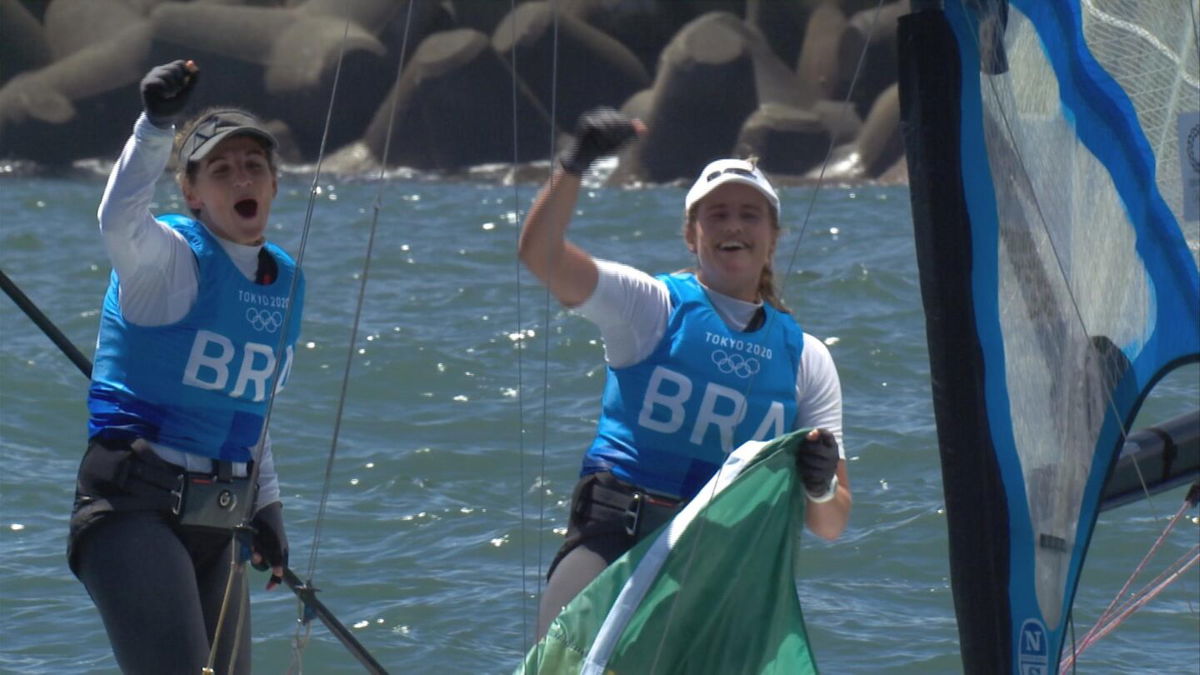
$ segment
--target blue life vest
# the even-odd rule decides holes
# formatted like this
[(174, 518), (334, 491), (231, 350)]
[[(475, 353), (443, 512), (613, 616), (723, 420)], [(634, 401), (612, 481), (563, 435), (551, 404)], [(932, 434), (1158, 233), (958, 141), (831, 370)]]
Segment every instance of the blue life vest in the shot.
[(582, 474), (608, 470), (621, 479), (653, 492), (690, 499), (721, 465), (727, 453), (745, 441), (772, 438), (792, 429), (796, 415), (796, 378), (803, 345), (803, 332), (791, 316), (764, 304), (765, 320), (757, 330), (741, 332), (730, 329), (712, 306), (703, 287), (690, 272), (658, 276), (668, 287), (672, 309), (662, 340), (645, 360), (627, 367), (608, 369), (597, 435), (584, 458)]
[(280, 387), (286, 382), (300, 329), (304, 291), (303, 275), (298, 282), (288, 325), (284, 327), (293, 277), (299, 273), (293, 260), (279, 246), (265, 244), (278, 266), (277, 279), (264, 286), (246, 279), (211, 233), (199, 222), (177, 214), (158, 218), (183, 234), (198, 262), (198, 294), (194, 305), (180, 321), (163, 326), (138, 326), (125, 320), (119, 306), (119, 279), (113, 271), (103, 306), (89, 398), (89, 436), (123, 439), (139, 437), (183, 451), (217, 459), (247, 462), (261, 434), (277, 359), (281, 349), (286, 358), (279, 370)]

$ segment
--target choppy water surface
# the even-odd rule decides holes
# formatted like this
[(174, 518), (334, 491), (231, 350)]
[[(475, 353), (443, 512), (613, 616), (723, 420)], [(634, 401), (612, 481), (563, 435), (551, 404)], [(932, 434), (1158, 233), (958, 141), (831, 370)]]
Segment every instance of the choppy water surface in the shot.
[[(539, 581), (558, 542), (581, 453), (593, 431), (603, 377), (602, 348), (592, 325), (559, 309), (514, 261), (518, 219), (534, 195), (533, 186), (395, 179), (385, 189), (315, 568), (323, 599), (385, 666), (395, 673), (511, 672), (529, 640)], [(923, 321), (905, 188), (826, 187), (817, 194), (801, 238), (799, 225), (815, 196), (808, 188), (784, 188), (785, 219), (791, 224), (776, 261), (786, 299), (807, 331), (827, 339), (841, 372), (855, 505), (850, 529), (832, 545), (806, 536), (799, 584), (812, 641), (823, 670), (830, 673), (959, 672)], [(0, 672), (112, 672), (115, 668), (97, 613), (64, 562), (64, 543), (75, 470), (85, 443), (84, 378), (6, 298), (0, 300)], [(339, 180), (322, 185), (303, 259), (309, 290), (299, 359), (271, 420), (296, 571), (306, 577), (377, 188), (371, 180)], [(0, 266), (90, 355), (109, 267), (94, 224), (102, 177), (0, 179)], [(592, 189), (583, 196), (571, 238), (592, 252), (655, 272), (689, 264), (679, 236), (683, 188), (661, 187), (639, 190)], [(1194, 571), (1081, 658), (1081, 673), (1195, 673), (1200, 667), (1200, 573)], [(1096, 531), (1076, 606), (1080, 636), (1115, 593), (1183, 498), (1179, 490), (1104, 515)], [(297, 603), (287, 591), (254, 592), (255, 673), (285, 672), (290, 661)], [(270, 236), (294, 254), (299, 250), (310, 178), (289, 176), (282, 181)], [(1200, 400), (1195, 367), (1164, 380), (1142, 414), (1150, 422), (1182, 412)], [(358, 672), (358, 666), (319, 625), (302, 657), (306, 672)], [(1169, 540), (1154, 570), (1197, 542), (1197, 525), (1191, 520)], [(160, 184), (161, 211), (182, 208), (171, 183)]]

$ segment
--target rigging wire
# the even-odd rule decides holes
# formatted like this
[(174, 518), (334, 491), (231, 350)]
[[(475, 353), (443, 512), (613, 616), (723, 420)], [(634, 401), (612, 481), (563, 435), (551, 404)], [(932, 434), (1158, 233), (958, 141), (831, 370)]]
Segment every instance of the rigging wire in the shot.
[[(538, 485), (539, 502), (538, 553), (537, 577), (540, 588), (542, 581), (544, 522), (546, 517), (545, 506), (546, 445), (549, 432), (549, 349), (551, 337), (551, 294), (547, 283), (543, 292), (543, 323), (546, 333), (543, 345), (542, 430), (541, 436), (542, 440), (539, 462)], [(549, 148), (551, 161), (549, 169), (552, 181), (555, 174), (555, 141), (557, 125), (557, 118), (559, 30), (559, 1), (550, 0), (553, 33), (551, 71), (550, 123), (549, 127), (550, 139)], [(550, 270), (556, 266), (557, 260), (550, 260)], [(540, 624), (540, 604), (537, 620)]]
[[(321, 166), (325, 153), (344, 59), (351, 17), (347, 16), (331, 87), (331, 91), (308, 200), (300, 242), (295, 260), (296, 273), (292, 276), (283, 323), (285, 330), (281, 331), (274, 353), (279, 355), (286, 344), (292, 314), (295, 310), (296, 293), (303, 268), (303, 262), (312, 225), (312, 221), (321, 175)], [(231, 567), (208, 660), (207, 671), (213, 671), (220, 643), (222, 629), (227, 617), (234, 590), (244, 577), (246, 562), (239, 537), (246, 537), (250, 529), (249, 518), (256, 499), (243, 506), (242, 523), (232, 536), (234, 540), (231, 550)], [(275, 360), (271, 378), (262, 432), (252, 454), (253, 458), (249, 481), (257, 497), (257, 482), (277, 392), (280, 388), (278, 381), (287, 358)], [(247, 612), (239, 612), (229, 666), (231, 670), (237, 658), (237, 649)], [(301, 648), (298, 643), (293, 643), (293, 649)]]
[(1190, 569), (1200, 563), (1200, 545), (1197, 545), (1168, 566), (1166, 570), (1119, 606), (1115, 608), (1113, 613), (1105, 619), (1103, 623), (1099, 622), (1090, 630), (1075, 652), (1064, 657), (1063, 664), (1073, 666), (1080, 653), (1111, 632), (1127, 618), (1146, 604), (1183, 576)]
[[(779, 295), (783, 296), (792, 271), (795, 267), (800, 244), (810, 221), (818, 198), (825, 181), (825, 175), (835, 149), (837, 140), (835, 135), (831, 134), (825, 157), (822, 162), (816, 183), (812, 190), (785, 272), (779, 283)], [(878, 0), (867, 31), (867, 39), (860, 51), (850, 83), (843, 101), (842, 112), (843, 118), (846, 114), (846, 105), (851, 103), (854, 94), (865, 65), (867, 53), (875, 36), (875, 29), (885, 0)]]
[(1164, 590), (1171, 583), (1180, 577), (1184, 572), (1200, 563), (1200, 545), (1194, 545), (1189, 552), (1180, 557), (1140, 590), (1122, 600), (1136, 577), (1140, 574), (1166, 541), (1169, 534), (1192, 507), (1196, 506), (1200, 493), (1200, 484), (1195, 484), (1188, 496), (1110, 603), (1096, 620), (1093, 626), (1067, 656), (1063, 657), (1060, 668), (1074, 667), (1080, 654), (1086, 649), (1113, 630), (1130, 615)]
[[(524, 329), (522, 323), (523, 310), (521, 287), (521, 262), (518, 256), (514, 256), (514, 271), (516, 314), (515, 345), (516, 349), (517, 389), (518, 480), (516, 484), (519, 502), (518, 545), (521, 560), (522, 654), (529, 647), (529, 637), (527, 617), (529, 613), (528, 604), (530, 596), (527, 583), (527, 544), (525, 537), (524, 524), (526, 520), (525, 477), (525, 444), (523, 348)], [(512, 211), (517, 240), (513, 249), (518, 249), (522, 221), (521, 212), (520, 189), (515, 176), (519, 163), (519, 142), (517, 80), (516, 20), (510, 22), (511, 36), (510, 56), (511, 80), (511, 129), (513, 141), (512, 168), (510, 174), (513, 204)], [(515, 16), (517, 0), (510, 0), (510, 15)]]
[[(378, 178), (378, 187), (372, 206), (372, 215), (362, 267), (359, 276), (359, 284), (336, 410), (330, 448), (325, 465), (320, 501), (314, 525), (313, 543), (310, 551), (304, 584), (308, 588), (313, 588), (313, 581), (332, 481), (332, 475), (348, 391), (371, 263), (383, 201), (383, 190), (387, 183), (387, 169), (399, 96), (394, 87)], [(312, 624), (302, 601), (298, 606), (299, 617), (293, 642), (293, 666), (300, 672), (303, 651), (310, 637)], [(407, 5), (403, 31), (396, 69), (396, 81), (398, 85), (402, 74), (410, 36), (413, 3)], [(302, 639), (300, 633), (300, 626), (305, 626), (305, 633)], [(336, 93), (337, 79), (335, 75), (334, 88)], [(333, 103), (331, 98), (330, 111), (332, 115)]]
[[(387, 183), (386, 169), (393, 133), (398, 96), (393, 96), (378, 178), (379, 184), (372, 206), (372, 217), (361, 271), (354, 315), (347, 349), (330, 448), (327, 459), (314, 535), (314, 541), (309, 558), (307, 571), (310, 582), (315, 569), (321, 537), (324, 516), (327, 508), (328, 496), (331, 490), (332, 471), (338, 443), (360, 324), (373, 251), (383, 202), (383, 190)], [(408, 3), (401, 48), (396, 69), (398, 82), (402, 75), (410, 31), (412, 10), (412, 3)]]
[[(521, 281), (522, 264), (519, 256), (514, 256), (516, 286), (518, 391), (517, 397), (519, 446), (520, 496), (521, 539), (522, 617), (522, 654), (529, 650), (531, 642), (526, 617), (530, 614), (526, 603), (531, 597), (527, 584), (528, 558), (523, 524), (527, 518), (525, 448), (525, 395), (523, 361), (525, 338), (533, 335), (532, 329), (528, 334), (523, 327)], [(544, 333), (542, 358), (541, 427), (538, 469), (532, 484), (538, 491), (536, 550), (536, 583), (539, 597), (543, 579), (542, 574), (546, 491), (546, 454), (548, 431), (549, 354), (551, 313), (550, 291), (547, 285), (543, 292), (542, 324)], [(527, 91), (523, 83), (519, 82), (517, 26), (515, 0), (510, 0), (510, 27), (512, 31), (510, 53), (513, 149), (512, 188), (518, 250), (522, 227), (520, 196), (516, 174), (519, 163), (519, 118), (518, 91)], [(550, 98), (549, 111), (538, 109), (548, 121), (549, 145), (549, 181), (555, 181), (555, 156), (556, 152), (559, 40), (559, 9), (557, 0), (550, 0), (552, 34), (551, 55)], [(534, 625), (540, 625), (540, 602), (533, 611)], [(535, 636), (532, 642), (540, 642)]]
[[(1074, 613), (1073, 608), (1068, 611), (1068, 625), (1070, 632), (1072, 649), (1072, 653), (1077, 654), (1076, 648), (1077, 644), (1075, 626)], [(1074, 660), (1070, 664), (1071, 674), (1076, 673), (1076, 664)], [(1060, 665), (1060, 671), (1066, 666)]]

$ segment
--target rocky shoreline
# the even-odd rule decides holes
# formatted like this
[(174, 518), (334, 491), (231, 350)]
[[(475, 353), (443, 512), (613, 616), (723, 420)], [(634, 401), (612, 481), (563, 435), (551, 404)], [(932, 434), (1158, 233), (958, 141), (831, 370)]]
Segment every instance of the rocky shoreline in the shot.
[[(325, 146), (325, 171), (359, 172), (383, 165), (452, 175), (482, 164), (534, 164), (565, 144), (577, 118), (586, 109), (605, 104), (645, 120), (650, 132), (625, 152), (611, 181), (660, 183), (692, 177), (697, 167), (716, 157), (757, 155), (764, 170), (786, 183), (831, 180), (906, 182), (894, 57), (896, 18), (909, 11), (909, 0), (731, 0), (442, 0), (173, 1), (169, 0), (0, 0), (0, 159), (61, 167), (83, 159), (115, 157), (139, 109), (137, 83), (149, 66), (177, 58), (192, 58), (200, 65), (202, 81), (192, 102), (194, 109), (220, 104), (239, 104), (268, 119), (279, 137), (285, 163), (313, 163)], [(324, 132), (336, 75), (337, 91), (327, 137)]]

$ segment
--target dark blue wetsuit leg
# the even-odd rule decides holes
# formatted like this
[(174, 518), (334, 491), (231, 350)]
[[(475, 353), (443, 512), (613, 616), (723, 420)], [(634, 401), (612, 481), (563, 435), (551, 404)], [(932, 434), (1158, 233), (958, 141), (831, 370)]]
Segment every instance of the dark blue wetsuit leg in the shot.
[[(121, 672), (129, 674), (199, 673), (208, 662), (210, 628), (216, 626), (229, 569), (229, 543), (183, 541), (159, 513), (144, 511), (112, 513), (89, 529), (77, 544), (78, 574), (99, 610)], [(244, 582), (235, 592), (235, 602), (226, 621), (229, 638), (221, 640), (223, 654), (217, 655), (218, 673), (225, 673), (238, 614), (247, 604)], [(249, 638), (240, 641), (235, 673), (250, 673)]]

